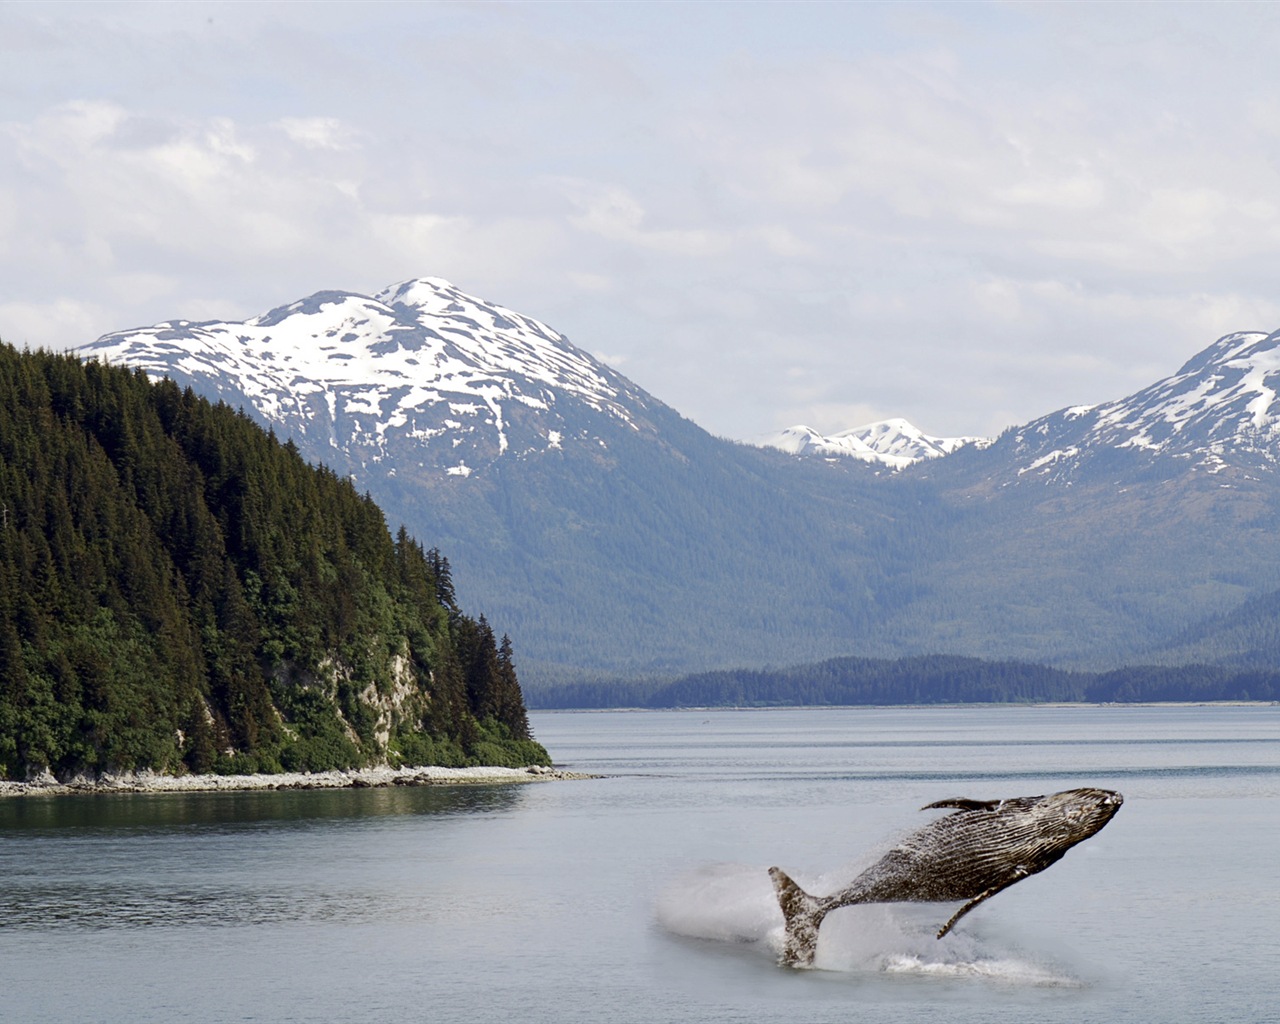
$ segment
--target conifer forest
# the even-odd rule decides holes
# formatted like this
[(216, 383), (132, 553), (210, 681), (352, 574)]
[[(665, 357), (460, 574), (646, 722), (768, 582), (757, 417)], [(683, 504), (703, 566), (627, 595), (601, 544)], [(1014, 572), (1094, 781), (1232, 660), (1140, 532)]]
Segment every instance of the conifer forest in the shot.
[(457, 605), (448, 559), (400, 529), (393, 537), (377, 504), (329, 469), (313, 466), (241, 413), (138, 371), (0, 345), (0, 777), (20, 779), (48, 769), (59, 777), (115, 771), (228, 773), (318, 770), (379, 764), (506, 765), (548, 764), (547, 753), (531, 737), (510, 640)]

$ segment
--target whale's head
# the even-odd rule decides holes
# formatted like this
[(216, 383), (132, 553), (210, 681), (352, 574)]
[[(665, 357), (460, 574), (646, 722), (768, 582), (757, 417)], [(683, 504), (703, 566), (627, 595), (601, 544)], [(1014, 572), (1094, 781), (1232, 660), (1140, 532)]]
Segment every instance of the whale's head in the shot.
[(1041, 827), (1064, 849), (1082, 841), (1097, 833), (1112, 819), (1123, 803), (1123, 796), (1118, 792), (1097, 788), (1082, 788), (1055, 793), (1039, 798), (1030, 810)]

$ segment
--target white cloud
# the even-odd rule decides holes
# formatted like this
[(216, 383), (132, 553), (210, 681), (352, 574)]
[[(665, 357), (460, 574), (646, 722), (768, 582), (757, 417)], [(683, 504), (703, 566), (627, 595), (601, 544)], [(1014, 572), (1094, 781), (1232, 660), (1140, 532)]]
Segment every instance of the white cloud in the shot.
[(71, 345), (60, 343), (61, 339), (89, 337), (95, 323), (102, 315), (102, 309), (89, 304), (65, 298), (42, 303), (14, 301), (0, 303), (0, 341), (23, 348), (52, 348), (60, 352)]
[(568, 270), (566, 274), (567, 280), (574, 286), (583, 291), (597, 293), (607, 293), (615, 290), (616, 282), (607, 275), (593, 272)]
[(996, 194), (997, 198), (1021, 208), (1030, 207), (1075, 212), (1096, 210), (1104, 205), (1107, 195), (1106, 185), (1097, 174), (1087, 171), (1083, 171), (1074, 175), (1053, 178), (1025, 179)]
[(1278, 32), (1239, 8), (1158, 7), (1143, 14), (1033, 6), (758, 5), (731, 10), (640, 5), (370, 5), (278, 5), (265, 13), (220, 6), (214, 25), (171, 4), (98, 8), (0, 9), (0, 234), (0, 334), (61, 348), (108, 330), (179, 316), (247, 316), (324, 287), (372, 290), (413, 275), (437, 275), (547, 321), (589, 349), (610, 352), (639, 384), (716, 432), (740, 437), (801, 421), (826, 431), (898, 414), (937, 434), (984, 433), (1068, 404), (1106, 400), (1170, 371), (1222, 332), (1280, 326), (1275, 282), (1280, 275), (1280, 95), (1270, 73)]
[(723, 254), (734, 243), (731, 234), (703, 228), (658, 227), (653, 225), (641, 203), (625, 187), (580, 180), (563, 180), (561, 184), (565, 195), (578, 212), (569, 218), (569, 223), (583, 232), (600, 236), (609, 241), (668, 254), (703, 258)]
[(344, 150), (353, 148), (352, 131), (337, 119), (329, 117), (308, 117), (306, 118), (283, 118), (275, 123), (288, 138), (309, 148), (318, 149)]

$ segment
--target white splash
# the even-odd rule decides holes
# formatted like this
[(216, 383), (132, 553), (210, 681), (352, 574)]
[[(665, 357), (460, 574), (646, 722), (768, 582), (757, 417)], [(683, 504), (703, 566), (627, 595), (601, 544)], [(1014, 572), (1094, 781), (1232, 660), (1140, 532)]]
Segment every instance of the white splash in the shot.
[[(972, 978), (1019, 987), (1080, 987), (1082, 982), (1059, 967), (1027, 958), (1025, 953), (970, 928), (957, 930), (941, 941), (935, 937), (938, 926), (955, 908), (949, 904), (876, 904), (843, 908), (829, 915), (822, 927), (815, 969), (832, 972), (959, 979)], [(711, 941), (754, 945), (763, 959), (772, 965), (784, 943), (783, 918), (765, 867), (734, 864), (716, 864), (699, 867), (674, 880), (659, 896), (655, 906), (658, 923), (672, 934)], [(804, 878), (801, 884), (819, 893), (837, 887), (848, 878), (832, 876)]]

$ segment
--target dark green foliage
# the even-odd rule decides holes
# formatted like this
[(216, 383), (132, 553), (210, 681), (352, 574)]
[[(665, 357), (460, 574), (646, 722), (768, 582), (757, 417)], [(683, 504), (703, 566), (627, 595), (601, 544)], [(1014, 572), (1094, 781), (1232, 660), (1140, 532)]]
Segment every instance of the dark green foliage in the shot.
[(1175, 667), (1153, 666), (1134, 666), (1097, 675), (1086, 688), (1085, 699), (1099, 702), (1280, 700), (1280, 671), (1270, 669), (1244, 670), (1212, 665), (1187, 665)]
[(46, 769), (62, 775), (109, 770), (274, 771), (358, 766), (391, 758), (402, 763), (546, 763), (546, 752), (532, 742), (508, 647), (500, 648), (488, 623), (463, 616), (454, 602), (449, 564), (437, 550), (426, 553), (403, 529), (393, 541), (378, 507), (331, 471), (306, 465), (291, 444), (282, 445), (242, 415), (140, 373), (0, 345), (0, 778)]
[(1241, 667), (1268, 668), (1280, 664), (1280, 591), (1271, 591), (1247, 600), (1228, 612), (1211, 616), (1180, 633), (1169, 643), (1154, 649), (1152, 659), (1167, 664), (1202, 662)]
[(950, 656), (929, 656), (896, 660), (844, 658), (779, 670), (739, 670), (698, 674), (667, 682), (607, 681), (569, 684), (531, 692), (530, 705), (540, 708), (562, 708), (731, 706), (744, 707), (795, 705), (901, 705), (991, 703), (1280, 700), (1280, 671), (1227, 669), (1218, 666), (1198, 665), (1176, 667), (1136, 666), (1103, 673), (1075, 672), (1022, 662), (997, 662)]

